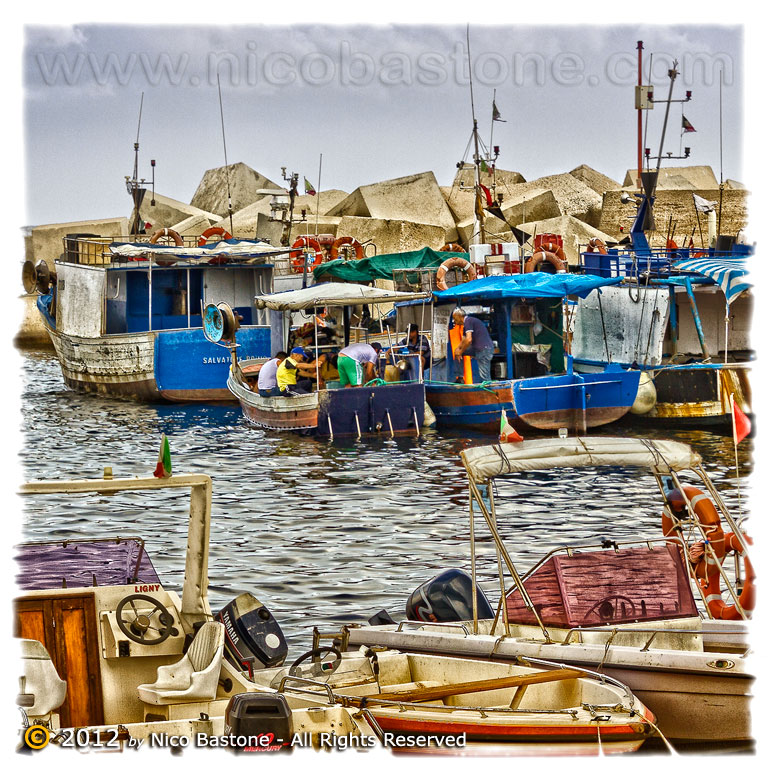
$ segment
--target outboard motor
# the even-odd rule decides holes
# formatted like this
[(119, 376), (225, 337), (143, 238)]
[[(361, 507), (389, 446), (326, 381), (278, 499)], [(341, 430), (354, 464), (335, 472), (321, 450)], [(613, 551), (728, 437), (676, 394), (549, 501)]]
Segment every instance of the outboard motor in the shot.
[[(418, 587), (407, 600), (406, 615), (409, 620), (428, 622), (444, 622), (472, 620), (472, 578), (466, 571), (454, 568), (444, 571)], [(478, 619), (493, 618), (494, 612), (487, 598), (478, 586), (476, 590), (477, 594)]]
[(229, 662), (242, 671), (251, 679), (254, 669), (279, 666), (284, 662), (288, 652), (287, 642), (274, 616), (259, 600), (249, 593), (243, 593), (225, 606), (216, 616), (216, 620), (224, 624), (225, 634), (224, 656)]

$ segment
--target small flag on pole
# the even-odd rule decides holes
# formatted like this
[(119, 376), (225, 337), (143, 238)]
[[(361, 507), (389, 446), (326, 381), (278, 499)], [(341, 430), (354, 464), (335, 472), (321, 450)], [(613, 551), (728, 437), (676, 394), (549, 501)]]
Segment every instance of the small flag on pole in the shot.
[(499, 111), (496, 105), (494, 99), (492, 109), (493, 113), (492, 118), (493, 121), (506, 122), (506, 121), (501, 119), (501, 116)]
[(499, 442), (522, 442), (524, 439), (509, 423), (506, 417), (506, 410), (501, 410), (501, 425)]
[(749, 419), (744, 413), (735, 401), (732, 393), (731, 395), (731, 405), (733, 425), (733, 431), (734, 441), (737, 445), (751, 432), (751, 423)]
[(683, 115), (682, 118), (682, 129), (683, 133), (696, 132), (696, 129), (692, 125), (688, 119)]
[(484, 159), (481, 158), (480, 163), (480, 168), (481, 172), (485, 173), (489, 173), (489, 169)]
[(492, 206), (493, 202), (490, 190), (486, 187), (480, 183), (480, 188), (485, 196), (487, 206)]
[(305, 194), (312, 195), (312, 196), (316, 195), (316, 191), (309, 181), (304, 176)]
[(172, 476), (172, 468), (169, 444), (167, 437), (163, 434), (159, 451), (157, 465), (153, 475), (158, 478), (166, 478)]

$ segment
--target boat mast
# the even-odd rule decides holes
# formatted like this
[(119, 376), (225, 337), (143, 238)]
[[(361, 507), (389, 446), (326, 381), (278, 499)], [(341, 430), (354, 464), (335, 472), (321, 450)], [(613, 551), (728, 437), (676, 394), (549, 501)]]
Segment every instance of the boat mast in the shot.
[(485, 231), (482, 216), (481, 192), (480, 183), (480, 160), (478, 126), (475, 114), (470, 47), (469, 34), (469, 25), (467, 25), (467, 52), (469, 68), (469, 78), (471, 105), (473, 124), (475, 179), (474, 187), (475, 197), (475, 226), (473, 230), (472, 240), (472, 244), (485, 243)]
[(138, 236), (140, 223), (139, 208), (140, 204), (139, 195), (138, 167), (140, 127), (143, 108), (143, 103), (144, 91), (141, 95), (136, 140), (134, 144), (134, 154), (135, 152), (133, 175), (131, 181), (131, 191), (134, 203), (134, 215), (133, 234)]

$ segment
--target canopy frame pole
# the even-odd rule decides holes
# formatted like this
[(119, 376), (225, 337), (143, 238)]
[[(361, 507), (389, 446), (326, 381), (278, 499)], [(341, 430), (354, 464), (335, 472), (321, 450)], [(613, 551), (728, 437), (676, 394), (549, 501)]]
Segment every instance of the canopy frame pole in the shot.
[[(501, 555), (526, 605), (532, 611), (548, 645), (553, 642), (542, 621), (527, 591), (506, 547), (497, 530), (479, 491), (476, 480), (462, 452), (461, 459), (467, 473), (471, 493), (475, 499)], [(473, 568), (475, 560), (473, 551)]]
[(684, 280), (686, 290), (691, 306), (691, 310), (696, 330), (705, 360), (707, 360), (711, 358), (706, 341), (701, 320), (690, 279), (686, 277)]
[(472, 592), (472, 601), (473, 631), (475, 635), (479, 634), (478, 619), (477, 586), (476, 561), (474, 518), (474, 503), (472, 487), (469, 488), (469, 521), (470, 543), (471, 570)]
[[(496, 546), (496, 551), (500, 590), (501, 590), (501, 599), (502, 617), (506, 636), (510, 633), (507, 607), (506, 600), (506, 591), (501, 556), (499, 552), (498, 546)], [(496, 524), (496, 513), (494, 489), (490, 479), (487, 486), (492, 518), (495, 526)]]

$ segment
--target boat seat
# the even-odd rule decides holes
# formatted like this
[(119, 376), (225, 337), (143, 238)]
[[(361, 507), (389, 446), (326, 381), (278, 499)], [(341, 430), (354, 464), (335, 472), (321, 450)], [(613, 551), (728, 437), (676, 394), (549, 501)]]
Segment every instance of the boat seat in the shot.
[(21, 658), (23, 662), (23, 675), (20, 679), (20, 690), (17, 704), (25, 711), (28, 716), (37, 717), (44, 717), (60, 707), (66, 698), (67, 683), (60, 678), (49, 654), (41, 642), (30, 639), (20, 639)]
[(206, 622), (199, 630), (183, 658), (173, 665), (158, 667), (156, 683), (138, 685), (138, 695), (142, 701), (149, 704), (160, 705), (189, 701), (209, 701), (215, 698), (222, 660), (224, 644), (224, 625), (219, 622)]

